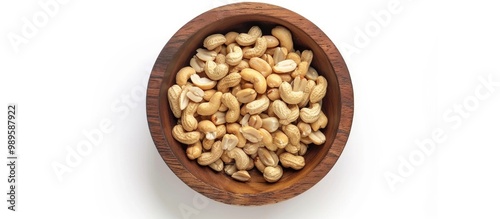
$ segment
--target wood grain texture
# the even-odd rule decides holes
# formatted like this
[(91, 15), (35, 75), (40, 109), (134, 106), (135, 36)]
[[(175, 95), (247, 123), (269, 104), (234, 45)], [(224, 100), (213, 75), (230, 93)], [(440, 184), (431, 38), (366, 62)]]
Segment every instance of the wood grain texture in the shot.
[[(168, 42), (159, 55), (150, 76), (147, 92), (147, 116), (151, 134), (160, 155), (172, 171), (185, 183), (198, 192), (210, 198), (223, 203), (238, 205), (261, 205), (274, 203), (294, 197), (306, 191), (323, 178), (335, 164), (344, 149), (350, 132), (353, 115), (353, 91), (350, 76), (346, 65), (339, 51), (327, 36), (315, 25), (307, 19), (296, 13), (278, 6), (260, 3), (237, 3), (219, 7), (206, 12), (198, 16), (183, 26)], [(176, 121), (169, 108), (166, 95), (167, 89), (175, 83), (175, 75), (178, 70), (188, 64), (196, 49), (202, 46), (203, 39), (207, 36), (214, 33), (225, 33), (229, 31), (246, 32), (253, 25), (259, 25), (265, 34), (270, 34), (270, 29), (277, 25), (286, 26), (293, 34), (295, 48), (300, 50), (309, 49), (313, 51), (314, 55), (312, 66), (316, 68), (328, 81), (327, 95), (323, 101), (323, 110), (330, 120), (324, 131), (327, 139), (324, 145), (318, 146), (311, 146), (306, 155), (306, 166), (300, 171), (286, 169), (282, 178), (276, 183), (267, 183), (257, 170), (250, 171), (252, 178), (249, 182), (244, 183), (235, 181), (223, 173), (216, 173), (209, 168), (200, 166), (195, 162), (188, 159), (185, 153), (185, 145), (180, 144), (171, 137), (171, 130)]]

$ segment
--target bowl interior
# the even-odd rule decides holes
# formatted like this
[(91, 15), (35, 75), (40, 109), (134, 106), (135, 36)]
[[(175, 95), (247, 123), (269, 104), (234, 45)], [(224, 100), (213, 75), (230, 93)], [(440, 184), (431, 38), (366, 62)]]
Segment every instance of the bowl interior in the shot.
[[(157, 147), (164, 160), (179, 178), (195, 190), (213, 199), (231, 204), (256, 205), (277, 202), (297, 195), (308, 189), (326, 175), (338, 158), (343, 149), (345, 143), (334, 144), (341, 118), (341, 88), (332, 61), (332, 54), (325, 53), (325, 49), (338, 51), (324, 33), (314, 26), (311, 31), (305, 31), (294, 23), (276, 16), (259, 14), (228, 15), (221, 11), (215, 21), (201, 27), (188, 23), (171, 39), (163, 51), (169, 53), (165, 69), (159, 90), (159, 105), (160, 123), (168, 149)], [(326, 142), (322, 145), (317, 146), (311, 145), (305, 155), (306, 165), (302, 170), (295, 171), (285, 167), (283, 177), (276, 183), (267, 183), (260, 172), (255, 168), (249, 171), (252, 177), (250, 181), (244, 183), (236, 181), (222, 172), (216, 172), (209, 168), (198, 165), (196, 161), (189, 160), (186, 155), (186, 145), (181, 144), (171, 137), (171, 131), (177, 120), (170, 111), (166, 95), (167, 89), (175, 83), (175, 75), (180, 68), (187, 66), (196, 49), (202, 47), (203, 38), (214, 33), (220, 33), (224, 34), (230, 31), (246, 32), (254, 25), (260, 26), (264, 34), (270, 34), (271, 29), (277, 25), (284, 26), (292, 32), (295, 49), (301, 50), (308, 49), (312, 50), (314, 55), (312, 66), (328, 80), (327, 94), (323, 100), (322, 109), (329, 119), (328, 124), (323, 131), (326, 137)], [(178, 35), (182, 30), (187, 30), (185, 36)], [(251, 200), (256, 197), (260, 197), (258, 201)], [(325, 44), (320, 44), (316, 42), (330, 42)], [(169, 47), (168, 44), (174, 44), (179, 45)], [(181, 36), (179, 42), (176, 36)], [(340, 56), (339, 62), (343, 62)], [(297, 19), (297, 23), (302, 21)], [(328, 164), (320, 165), (324, 162)]]

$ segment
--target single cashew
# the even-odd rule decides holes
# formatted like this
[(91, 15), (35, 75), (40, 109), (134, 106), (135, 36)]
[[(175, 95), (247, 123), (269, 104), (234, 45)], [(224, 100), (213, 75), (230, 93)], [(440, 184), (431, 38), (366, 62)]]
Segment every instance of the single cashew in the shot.
[[(216, 57), (214, 61), (215, 63), (220, 64), (226, 64), (226, 54), (219, 53)], [(225, 47), (223, 51), (226, 51)]]
[(242, 79), (247, 80), (245, 81), (251, 82), (254, 86), (255, 91), (259, 94), (262, 94), (266, 92), (267, 86), (266, 80), (264, 76), (262, 74), (255, 70), (251, 68), (246, 68), (242, 70), (240, 74)]
[(280, 119), (287, 119), (291, 112), (286, 103), (280, 100), (275, 100), (272, 105), (273, 113)]
[(250, 180), (251, 177), (249, 173), (247, 172), (249, 171), (244, 170), (240, 170), (236, 172), (234, 172), (231, 176), (232, 178), (237, 180), (240, 181), (245, 182), (249, 180)]
[(182, 68), (177, 72), (176, 77), (176, 84), (180, 86), (186, 85), (188, 80), (190, 77), (192, 75), (196, 73), (195, 69), (189, 66), (187, 66)]
[(255, 143), (261, 141), (263, 137), (261, 133), (256, 129), (254, 127), (248, 126), (244, 126), (240, 128), (240, 130), (241, 134), (249, 141), (253, 143)]
[(210, 60), (206, 62), (205, 67), (204, 69), (206, 74), (211, 80), (215, 80), (216, 81), (221, 79), (227, 75), (229, 71), (229, 69), (228, 65), (224, 63), (220, 64), (218, 64), (215, 62)]
[(282, 61), (286, 59), (288, 52), (288, 50), (286, 48), (282, 47), (276, 47), (273, 51), (272, 56), (273, 54), (273, 57), (274, 65), (270, 65), (273, 66)]
[(277, 130), (272, 134), (273, 138), (273, 143), (278, 149), (280, 148), (284, 148), (288, 145), (289, 141), (288, 136), (286, 134), (279, 130)]
[(216, 92), (211, 98), (209, 102), (199, 104), (198, 109), (197, 107), (197, 112), (199, 115), (203, 115), (208, 116), (213, 114), (216, 113), (220, 106), (221, 102), (222, 93), (220, 92)]
[(271, 34), (279, 40), (280, 44), (280, 46), (285, 47), (288, 51), (292, 51), (294, 47), (293, 46), (293, 42), (291, 32), (286, 28), (282, 26), (276, 26), (271, 30)]
[(217, 129), (216, 134), (216, 139), (220, 139), (224, 137), (223, 136), (226, 134), (226, 126), (224, 125), (218, 125), (214, 123), (215, 124)]
[(237, 147), (241, 147), (240, 148), (244, 147), (247, 141), (246, 139), (240, 131), (241, 125), (237, 123), (230, 123), (226, 125), (226, 129), (227, 133), (234, 134), (238, 139)]
[(307, 123), (312, 123), (316, 121), (317, 121), (320, 116), (321, 111), (321, 107), (319, 103), (315, 103), (313, 104), (312, 104), (311, 108), (304, 108), (300, 109), (300, 116), (301, 120)]
[(261, 161), (259, 157), (258, 156), (254, 158), (254, 165), (262, 174), (264, 171), (264, 170), (266, 167)]
[[(257, 129), (260, 129), (262, 126), (262, 120), (260, 116), (258, 115), (250, 115), (248, 121), (248, 125)], [(251, 114), (246, 114), (249, 115)]]
[(237, 171), (238, 171), (235, 165), (233, 164), (227, 164), (226, 166), (225, 164), (224, 171), (225, 173), (230, 176)]
[(281, 77), (277, 74), (274, 74), (274, 73), (267, 76), (266, 80), (268, 87), (272, 88), (276, 88), (280, 86), (282, 82), (282, 81)]
[(197, 160), (198, 164), (203, 165), (201, 166), (206, 166), (218, 160), (221, 156), (223, 152), (221, 144), (221, 141), (216, 141), (212, 146), (211, 150), (209, 152), (205, 152), (201, 154), (199, 158)]
[(194, 117), (194, 114), (197, 110), (197, 106), (198, 108), (199, 104), (194, 102), (189, 102), (186, 108), (186, 109), (183, 110), (181, 116), (181, 124), (184, 130), (188, 131), (192, 131), (197, 129), (198, 124), (198, 120)]
[(296, 170), (302, 169), (305, 165), (305, 160), (303, 156), (295, 155), (292, 154), (288, 152), (285, 152), (279, 155), (280, 161), (283, 167), (288, 168), (292, 168)]
[(299, 117), (299, 109), (298, 105), (294, 104), (292, 105), (291, 105), (289, 109), (290, 109), (290, 114), (284, 119), (280, 119), (279, 122), (282, 125), (287, 125), (296, 121)]
[(236, 93), (235, 95), (237, 99), (240, 103), (248, 103), (252, 101), (257, 97), (257, 93), (254, 89), (248, 88), (244, 89), (242, 89), (237, 92)]
[(192, 57), (190, 61), (190, 66), (194, 69), (195, 69), (196, 72), (199, 73), (204, 71), (204, 67), (205, 63), (202, 59), (201, 61), (196, 55)]
[(182, 89), (179, 85), (175, 84), (168, 89), (168, 94), (167, 92), (168, 97), (168, 100), (170, 108), (175, 118), (180, 118), (182, 112), (180, 108), (180, 100), (179, 100), (182, 90)]
[(263, 59), (259, 57), (252, 57), (248, 62), (250, 67), (259, 72), (265, 77), (266, 77), (272, 73), (272, 67)]
[(186, 132), (183, 128), (181, 124), (174, 126), (172, 130), (172, 136), (178, 141), (184, 144), (193, 144), (200, 140), (201, 133), (197, 131)]
[(316, 86), (311, 90), (309, 101), (312, 103), (316, 103), (320, 101), (326, 95), (327, 85), (327, 80), (323, 76), (319, 76), (316, 81)]
[(302, 100), (301, 101), (298, 105), (300, 106), (298, 107), (303, 107), (307, 105), (309, 102), (309, 100), (310, 94), (312, 90), (316, 84), (314, 80), (308, 80), (303, 91), (304, 91), (304, 95)]
[(225, 93), (229, 91), (229, 88), (239, 85), (242, 77), (239, 73), (230, 73), (227, 75), (218, 82), (217, 86), (217, 90)]
[(182, 90), (180, 95), (179, 98), (179, 105), (181, 110), (184, 110), (187, 106), (189, 102), (190, 102), (188, 97), (187, 96), (188, 91), (189, 93), (189, 89), (191, 86), (192, 85), (188, 84), (184, 86), (182, 86)]
[(268, 90), (266, 94), (270, 100), (270, 101), (274, 101), (280, 99), (280, 95), (279, 90), (278, 88), (272, 88)]
[(315, 121), (316, 122), (311, 123), (311, 127), (313, 131), (317, 131), (321, 128), (325, 128), (328, 123), (328, 118), (321, 110), (319, 118)]
[(301, 137), (301, 143), (309, 145), (310, 144), (312, 144), (312, 142), (310, 138), (309, 137), (309, 136), (305, 137)]
[(211, 121), (216, 125), (221, 125), (226, 123), (225, 115), (226, 113), (224, 112), (218, 111), (211, 116)]
[(203, 100), (204, 92), (201, 88), (194, 86), (190, 86), (188, 87), (187, 88), (188, 92), (187, 90), (186, 97), (188, 98), (192, 101), (197, 103), (202, 101)]
[(191, 144), (189, 145), (186, 150), (187, 157), (192, 160), (194, 160), (201, 156), (202, 150), (202, 145), (200, 141), (195, 142), (197, 143)]
[(297, 51), (293, 52), (289, 52), (287, 55), (286, 59), (291, 60), (293, 60), (297, 66), (298, 66), (301, 61), (301, 57), (300, 56), (297, 52)]
[(317, 71), (311, 66), (310, 66), (307, 71), (305, 77), (309, 80), (317, 81), (315, 80), (317, 79), (319, 75)]
[(279, 46), (279, 40), (275, 37), (271, 35), (263, 35), (265, 36), (261, 36), (265, 39), (266, 39), (267, 44), (267, 48), (273, 48)]
[(237, 99), (230, 93), (224, 93), (222, 96), (221, 100), (224, 105), (228, 107), (228, 111), (226, 113), (225, 118), (226, 122), (231, 123), (235, 122), (238, 120), (240, 112), (240, 105)]
[(257, 150), (263, 146), (262, 142), (253, 143), (249, 142), (247, 142), (243, 148), (243, 150), (246, 154), (251, 156), (257, 153)]
[(262, 119), (262, 128), (266, 130), (271, 133), (276, 131), (279, 127), (280, 125), (278, 119), (275, 117), (267, 117)]
[(303, 61), (298, 64), (296, 69), (291, 73), (291, 75), (293, 78), (298, 77), (304, 78), (308, 70), (309, 64), (305, 61)]
[(283, 101), (289, 104), (297, 104), (301, 102), (303, 98), (304, 92), (301, 90), (296, 91), (292, 90), (292, 86), (287, 82), (283, 82), (279, 87), (280, 96)]
[(267, 149), (271, 151), (276, 151), (277, 149), (277, 148), (273, 143), (273, 138), (271, 134), (265, 129), (263, 128), (259, 128), (261, 129), (257, 129), (261, 132), (262, 137), (263, 135), (262, 142)]
[(242, 46), (249, 46), (254, 44), (258, 38), (262, 36), (262, 32), (261, 29), (257, 26), (252, 26), (248, 32), (249, 33), (240, 33), (235, 39), (238, 44)]
[(190, 78), (194, 85), (195, 85), (203, 90), (209, 90), (213, 88), (217, 85), (217, 81), (213, 81), (208, 78), (204, 77), (201, 78), (198, 74), (194, 74), (190, 76)]
[(290, 125), (281, 126), (283, 131), (287, 136), (289, 140), (289, 143), (293, 145), (299, 145), (300, 141), (300, 131), (298, 127), (292, 124), (288, 124)]
[(225, 44), (228, 45), (229, 45), (236, 42), (235, 40), (236, 38), (239, 34), (239, 33), (232, 31), (231, 31), (225, 34), (226, 41)]
[(285, 59), (285, 60), (278, 62), (272, 67), (274, 73), (289, 73), (296, 69), (297, 65), (293, 60), (289, 59)]
[(249, 68), (249, 65), (247, 60), (241, 60), (237, 65), (231, 68), (230, 68), (229, 72), (232, 73), (237, 72), (239, 73), (242, 69)]
[(231, 44), (226, 48), (227, 52), (226, 59), (226, 63), (232, 66), (236, 66), (240, 63), (243, 58), (243, 52), (241, 48), (236, 44)]
[(226, 39), (224, 35), (220, 34), (212, 34), (204, 39), (203, 44), (203, 46), (209, 50), (213, 50), (217, 47), (223, 45), (226, 41)]
[(303, 156), (307, 153), (308, 147), (309, 146), (301, 142), (300, 145), (300, 149), (298, 153), (298, 155)]
[(215, 142), (215, 140), (211, 140), (206, 138), (204, 138), (202, 142), (202, 146), (205, 151), (206, 151), (210, 150)]
[(216, 138), (217, 130), (217, 129), (214, 123), (209, 120), (203, 120), (198, 123), (198, 131), (199, 131), (205, 134), (205, 138), (209, 140), (213, 140)]
[(259, 148), (257, 151), (258, 156), (263, 164), (266, 166), (277, 166), (279, 161), (278, 157), (275, 153), (270, 151), (265, 148)]
[(246, 107), (247, 112), (252, 115), (259, 114), (268, 109), (270, 103), (269, 98), (265, 95), (261, 95), (260, 97), (253, 101), (248, 103), (245, 105)]
[(217, 55), (218, 53), (215, 51), (211, 51), (206, 49), (200, 48), (196, 50), (196, 56), (201, 60), (205, 61), (205, 62), (209, 61), (213, 61)]
[(209, 90), (204, 91), (204, 95), (203, 98), (205, 101), (209, 101), (210, 99), (217, 91), (213, 89)]
[(283, 174), (283, 170), (281, 166), (266, 166), (263, 172), (264, 179), (268, 182), (272, 183), (276, 182), (281, 178)]
[(326, 136), (320, 131), (314, 131), (308, 136), (310, 140), (311, 140), (313, 144), (318, 145), (319, 145), (323, 144), (326, 140)]
[(245, 170), (249, 164), (250, 160), (247, 154), (240, 148), (236, 147), (227, 152), (228, 157), (233, 158), (235, 162), (237, 170)]
[(305, 137), (309, 135), (312, 131), (311, 125), (308, 123), (306, 123), (301, 121), (297, 123), (297, 127), (298, 127), (300, 131), (301, 137)]
[(208, 165), (209, 167), (215, 171), (220, 172), (223, 170), (224, 166), (224, 165), (223, 161), (219, 158), (219, 159), (212, 163)]
[(265, 38), (260, 37), (256, 39), (255, 45), (253, 48), (245, 50), (243, 50), (243, 57), (249, 59), (254, 57), (258, 57), (262, 56), (265, 52), (267, 48), (267, 42)]
[(298, 153), (300, 149), (300, 142), (298, 145), (288, 144), (285, 148), (286, 151), (293, 154), (298, 154)]

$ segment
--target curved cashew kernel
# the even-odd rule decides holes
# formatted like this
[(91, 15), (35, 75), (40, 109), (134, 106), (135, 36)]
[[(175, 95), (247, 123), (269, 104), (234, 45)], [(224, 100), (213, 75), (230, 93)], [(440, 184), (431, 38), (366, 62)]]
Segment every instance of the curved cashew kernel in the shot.
[(221, 125), (226, 123), (225, 117), (225, 113), (220, 111), (218, 111), (211, 116), (211, 121), (216, 125)]
[(240, 131), (241, 125), (237, 123), (230, 123), (226, 125), (226, 129), (227, 133), (234, 134), (238, 139), (237, 147), (243, 148), (245, 145), (247, 141), (245, 137), (244, 137)]
[(188, 92), (186, 93), (186, 97), (187, 97), (194, 102), (201, 102), (203, 100), (204, 92), (201, 88), (194, 86), (188, 88)]
[(213, 61), (210, 60), (206, 62), (205, 67), (205, 72), (209, 79), (216, 81), (221, 79), (225, 77), (228, 73), (229, 72), (229, 68), (227, 64), (223, 63), (224, 64), (218, 64)]
[(309, 80), (311, 80), (316, 81), (319, 75), (317, 71), (311, 66), (310, 66), (307, 71), (305, 77)]
[(252, 101), (257, 97), (257, 93), (254, 89), (248, 88), (240, 90), (235, 94), (235, 95), (238, 101), (242, 103), (248, 103)]
[(220, 34), (212, 34), (204, 39), (203, 44), (203, 46), (209, 50), (212, 50), (219, 46), (223, 45), (226, 41), (226, 39), (224, 35)]
[(217, 52), (215, 51), (211, 51), (206, 49), (200, 48), (199, 48), (195, 51), (197, 52), (196, 55), (200, 60), (207, 61), (213, 61), (217, 55)]
[(256, 143), (262, 140), (263, 137), (261, 133), (256, 129), (250, 126), (244, 126), (240, 128), (240, 130), (241, 134), (249, 141), (253, 143)]
[(243, 53), (242, 48), (235, 44), (230, 44), (227, 48), (226, 63), (232, 66), (236, 66), (242, 61), (243, 57)]
[(300, 144), (296, 145), (290, 144), (288, 144), (285, 148), (286, 151), (293, 154), (298, 154), (298, 153), (300, 149)]
[(302, 107), (306, 106), (309, 101), (309, 97), (312, 90), (316, 84), (314, 80), (308, 80), (303, 91), (304, 91), (304, 95), (302, 100), (301, 101), (298, 105), (300, 106), (298, 107)]
[(274, 73), (287, 73), (291, 72), (296, 69), (297, 65), (293, 60), (289, 59), (285, 59), (285, 60), (278, 62), (272, 67)]
[(196, 72), (199, 73), (203, 71), (204, 71), (205, 62), (201, 60), (196, 56), (196, 55), (192, 57), (190, 61), (190, 66), (194, 69), (195, 69)]
[(272, 88), (267, 91), (267, 95), (270, 100), (273, 101), (280, 99), (280, 95), (279, 90), (278, 88)]
[(241, 60), (238, 65), (235, 66), (230, 69), (230, 73), (236, 72), (240, 72), (242, 69), (249, 68), (249, 65), (247, 60)]
[(311, 140), (313, 144), (318, 145), (319, 145), (323, 144), (326, 140), (326, 136), (320, 131), (314, 131), (308, 136), (310, 140)]
[(277, 148), (273, 143), (273, 138), (271, 134), (266, 130), (266, 129), (262, 128), (257, 129), (260, 131), (262, 136), (263, 136), (262, 141), (262, 142), (267, 149), (271, 151), (276, 151), (277, 149)]
[(202, 103), (198, 105), (197, 112), (198, 114), (204, 116), (202, 115), (208, 116), (213, 114), (217, 112), (220, 106), (221, 102), (222, 93), (220, 92), (216, 92), (211, 98), (209, 102)]
[(184, 144), (193, 144), (200, 140), (201, 133), (197, 131), (186, 132), (182, 127), (182, 125), (176, 125), (172, 130), (172, 136), (178, 141)]
[(225, 173), (230, 176), (237, 171), (238, 171), (235, 165), (233, 164), (227, 164), (226, 166), (225, 164), (224, 171)]
[(242, 46), (248, 46), (252, 45), (256, 42), (257, 38), (257, 37), (252, 36), (247, 33), (240, 33), (235, 39), (238, 44)]
[(308, 145), (305, 144), (301, 142), (300, 145), (300, 149), (298, 153), (298, 155), (302, 156), (306, 154), (308, 149)]
[(294, 47), (293, 46), (292, 34), (291, 33), (288, 29), (282, 26), (276, 26), (271, 30), (271, 34), (279, 40), (281, 46), (286, 48), (288, 51), (292, 51)]
[(215, 140), (210, 140), (206, 138), (204, 138), (202, 142), (202, 145), (203, 149), (207, 151), (210, 150), (215, 142)]
[(262, 124), (262, 120), (260, 116), (258, 115), (251, 115), (250, 117), (249, 115), (248, 125), (257, 129), (261, 128)]
[(228, 107), (228, 111), (226, 113), (225, 118), (226, 122), (231, 123), (235, 122), (238, 120), (240, 112), (240, 104), (236, 98), (230, 93), (224, 93), (221, 98), (222, 103), (226, 106)]
[(241, 148), (236, 147), (227, 152), (228, 157), (233, 158), (235, 161), (236, 168), (239, 170), (245, 170), (247, 167), (250, 160), (248, 156)]
[(189, 102), (187, 105), (186, 109), (183, 110), (181, 116), (181, 124), (184, 130), (188, 131), (192, 131), (197, 129), (198, 125), (198, 121), (194, 116), (194, 114), (197, 110), (197, 106), (198, 108), (199, 104), (194, 102)]
[(243, 146), (243, 150), (246, 154), (251, 156), (256, 154), (258, 149), (262, 147), (264, 147), (263, 146), (261, 142), (256, 142), (258, 143), (246, 143), (244, 147)]
[(250, 67), (259, 72), (265, 77), (266, 77), (272, 73), (272, 67), (263, 59), (259, 57), (252, 57), (248, 62)]
[(278, 157), (277, 156), (273, 156), (274, 152), (270, 152), (270, 151), (264, 148), (259, 148), (257, 151), (258, 156), (263, 164), (266, 166), (277, 166), (279, 161)]
[(294, 155), (288, 152), (285, 152), (279, 155), (280, 161), (283, 167), (288, 168), (292, 168), (296, 170), (302, 169), (305, 165), (305, 161), (304, 157), (296, 155)]
[(281, 178), (283, 174), (283, 170), (281, 166), (274, 166), (276, 167), (270, 166), (266, 166), (263, 172), (264, 179), (268, 182), (273, 183), (277, 181)]
[(251, 82), (254, 86), (255, 91), (260, 94), (262, 94), (266, 92), (267, 87), (267, 83), (265, 78), (262, 74), (255, 70), (250, 68), (246, 68), (242, 70), (240, 74), (242, 79), (247, 80), (245, 81)]
[(239, 33), (232, 31), (225, 34), (226, 41), (225, 44), (228, 45), (229, 45), (236, 42), (235, 40), (236, 38), (239, 34)]
[(300, 121), (299, 123), (298, 121), (297, 127), (298, 127), (300, 131), (301, 137), (307, 137), (312, 131), (311, 125), (307, 123)]
[(209, 90), (213, 88), (217, 85), (217, 81), (213, 81), (205, 77), (201, 78), (198, 74), (194, 74), (190, 76), (190, 78), (194, 85), (195, 85), (203, 90)]
[(267, 42), (265, 38), (260, 37), (256, 39), (255, 45), (253, 48), (249, 49), (243, 51), (243, 57), (249, 59), (253, 57), (258, 57), (262, 56), (265, 52), (267, 48)]
[(296, 121), (298, 119), (299, 115), (299, 109), (298, 105), (294, 104), (295, 105), (291, 105), (290, 112), (290, 113), (286, 119), (281, 119), (280, 118), (279, 123), (283, 125), (287, 125), (291, 123)]
[(238, 73), (230, 73), (220, 80), (217, 85), (217, 90), (225, 93), (229, 91), (229, 88), (239, 85), (241, 80), (241, 75)]
[(168, 100), (170, 108), (175, 118), (180, 118), (182, 111), (180, 108), (180, 103), (179, 99), (182, 91), (182, 88), (178, 85), (176, 84), (174, 85), (168, 89), (167, 96), (168, 94)]
[(320, 101), (326, 95), (327, 85), (327, 80), (323, 76), (319, 76), (316, 81), (316, 85), (311, 91), (309, 99), (311, 103), (316, 103)]
[(209, 140), (214, 140), (216, 136), (217, 130), (217, 129), (214, 123), (209, 120), (203, 120), (198, 123), (198, 130), (203, 133), (205, 134), (205, 138)]
[(288, 145), (289, 141), (288, 136), (286, 134), (279, 130), (277, 130), (272, 134), (273, 138), (273, 143), (278, 149), (283, 148), (284, 148)]
[(271, 48), (276, 47), (279, 45), (279, 40), (275, 37), (271, 35), (263, 35), (265, 36), (261, 36), (265, 39), (266, 39), (267, 44), (267, 48)]
[(247, 172), (249, 171), (244, 170), (240, 170), (235, 172), (230, 176), (233, 178), (239, 181), (245, 182), (249, 180), (251, 177), (249, 173)]
[(262, 128), (266, 130), (271, 133), (275, 132), (279, 127), (280, 125), (278, 119), (275, 117), (267, 117), (262, 119)]
[(221, 141), (216, 141), (212, 146), (211, 150), (209, 152), (205, 152), (201, 154), (199, 158), (197, 160), (198, 164), (203, 165), (201, 166), (206, 166), (218, 160), (221, 156), (223, 152), (221, 144)]
[(321, 110), (319, 118), (315, 121), (316, 122), (311, 123), (311, 127), (313, 131), (317, 131), (321, 128), (325, 128), (328, 123), (328, 118)]
[(271, 66), (273, 66), (282, 61), (285, 60), (288, 53), (288, 50), (286, 48), (282, 47), (276, 47), (273, 52), (273, 57), (274, 65)]
[(282, 81), (281, 77), (277, 74), (274, 73), (267, 76), (266, 80), (268, 87), (272, 88), (276, 88), (280, 86), (282, 82)]
[(205, 101), (209, 101), (210, 99), (217, 91), (213, 89), (209, 90), (204, 91), (204, 95), (203, 98)]
[(253, 26), (249, 29), (248, 34), (256, 38), (261, 37), (262, 35), (262, 31), (259, 26)]
[(264, 171), (264, 170), (266, 167), (262, 162), (258, 156), (254, 158), (254, 165), (262, 174)]
[(288, 52), (286, 59), (291, 60), (292, 60), (296, 63), (297, 67), (301, 61), (300, 55), (295, 52), (290, 52), (289, 54)]
[(289, 140), (289, 143), (293, 145), (299, 145), (300, 141), (300, 131), (298, 127), (292, 124), (288, 124), (290, 125), (281, 126), (283, 131), (287, 136)]
[(182, 68), (177, 72), (176, 77), (176, 84), (177, 84), (181, 86), (186, 85), (188, 80), (190, 77), (192, 75), (196, 73), (195, 69), (189, 66), (187, 66)]
[(281, 99), (285, 102), (289, 104), (296, 104), (300, 103), (303, 98), (304, 93), (302, 90), (294, 91), (293, 92), (292, 87), (288, 82), (284, 82), (280, 85), (279, 90)]
[(299, 77), (304, 78), (308, 70), (308, 63), (304, 61), (303, 61), (298, 64), (296, 69), (291, 73), (291, 76), (295, 78), (295, 77)]
[(301, 61), (304, 61), (308, 63), (307, 67), (309, 68), (310, 64), (312, 63), (313, 57), (313, 52), (310, 50), (303, 50), (301, 54)]
[(307, 123), (312, 123), (318, 120), (319, 116), (320, 118), (321, 107), (319, 103), (316, 103), (312, 104), (311, 108), (304, 108), (300, 109), (300, 116), (301, 120)]
[(186, 150), (187, 157), (192, 160), (194, 160), (201, 156), (202, 150), (202, 145), (200, 141), (197, 141), (197, 142), (188, 146)]
[(211, 168), (215, 171), (219, 172), (223, 170), (224, 166), (224, 165), (223, 161), (219, 158), (219, 159), (212, 163), (208, 165)]
[(286, 103), (280, 100), (275, 100), (272, 105), (272, 108), (275, 115), (278, 116), (279, 119), (287, 119), (291, 112)]
[(269, 98), (265, 95), (260, 95), (262, 96), (253, 101), (246, 104), (245, 107), (248, 113), (252, 115), (259, 114), (264, 111), (268, 109), (270, 103)]
[(217, 131), (216, 132), (216, 139), (220, 139), (223, 138), (223, 137), (226, 133), (226, 126), (224, 125), (218, 125), (216, 124)]

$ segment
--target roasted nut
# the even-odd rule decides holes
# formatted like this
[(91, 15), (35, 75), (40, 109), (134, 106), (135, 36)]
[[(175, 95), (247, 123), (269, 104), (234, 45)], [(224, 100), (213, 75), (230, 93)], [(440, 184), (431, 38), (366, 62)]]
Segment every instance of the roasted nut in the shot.
[(292, 154), (288, 152), (285, 152), (279, 155), (280, 162), (284, 168), (292, 168), (296, 170), (302, 169), (305, 165), (305, 160), (303, 156), (295, 155)]

